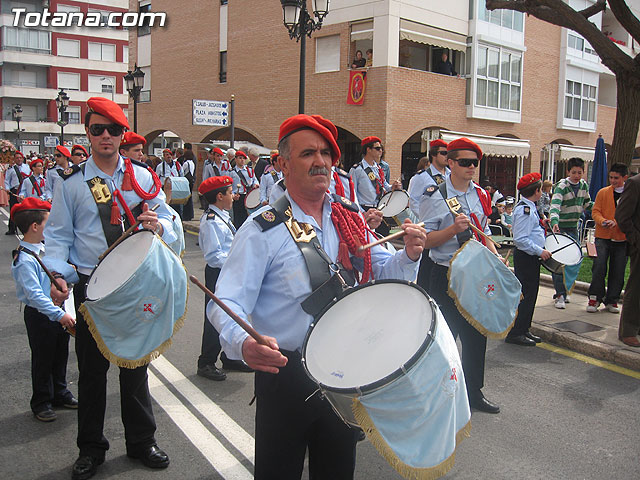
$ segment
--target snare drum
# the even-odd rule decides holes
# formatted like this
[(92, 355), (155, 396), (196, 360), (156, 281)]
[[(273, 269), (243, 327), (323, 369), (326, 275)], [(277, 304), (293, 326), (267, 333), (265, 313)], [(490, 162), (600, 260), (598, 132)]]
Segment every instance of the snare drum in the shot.
[(541, 262), (550, 272), (559, 274), (563, 272), (565, 266), (571, 266), (578, 265), (582, 260), (583, 254), (580, 246), (571, 236), (561, 233), (557, 233), (548, 235), (545, 240), (545, 249), (552, 253), (552, 257)]
[[(392, 280), (382, 280), (348, 289), (343, 296), (329, 304), (310, 327), (303, 344), (302, 361), (306, 373), (319, 387), (338, 415), (348, 424), (361, 427), (378, 450), (398, 471), (430, 469), (440, 465), (454, 454), (457, 435), (465, 434), (469, 427), (470, 413), (462, 368), (455, 341), (435, 302), (419, 287), (412, 283)], [(401, 305), (406, 314), (398, 316), (397, 305)], [(379, 302), (379, 298), (393, 298), (395, 302)]]
[(186, 315), (187, 291), (187, 273), (179, 257), (155, 234), (147, 230), (136, 232), (119, 244), (100, 261), (93, 271), (86, 285), (86, 299), (80, 309), (101, 352), (109, 361), (121, 367), (132, 368), (147, 364), (170, 346), (172, 335), (180, 328)]
[(382, 196), (376, 208), (382, 212), (386, 224), (392, 227), (400, 226), (407, 218), (415, 223), (415, 219), (409, 208), (409, 194), (403, 190), (396, 190), (388, 192)]
[(245, 207), (249, 210), (254, 210), (260, 206), (260, 190), (258, 186), (248, 192), (245, 197)]
[(191, 195), (191, 191), (188, 179), (185, 177), (167, 177), (165, 181), (164, 191), (167, 198), (166, 203), (174, 205), (183, 205), (187, 203)]

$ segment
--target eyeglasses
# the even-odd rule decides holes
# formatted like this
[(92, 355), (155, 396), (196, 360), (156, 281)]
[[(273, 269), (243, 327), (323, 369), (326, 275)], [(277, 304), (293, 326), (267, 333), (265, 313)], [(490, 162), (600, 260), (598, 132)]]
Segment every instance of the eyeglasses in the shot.
[(440, 155), (446, 156), (448, 152), (445, 150), (441, 151), (436, 152)]
[(469, 167), (472, 165), (476, 168), (479, 164), (479, 160), (476, 158), (462, 158), (454, 160), (462, 167)]
[(83, 152), (75, 152), (71, 155), (77, 156), (81, 156), (86, 157), (87, 155)]
[(371, 147), (378, 151), (382, 151), (383, 149), (383, 147), (381, 146), (377, 146), (375, 147)]
[(102, 135), (105, 130), (107, 130), (111, 136), (118, 136), (122, 135), (124, 129), (121, 125), (113, 124), (94, 124), (89, 126), (89, 133), (94, 136), (98, 136)]

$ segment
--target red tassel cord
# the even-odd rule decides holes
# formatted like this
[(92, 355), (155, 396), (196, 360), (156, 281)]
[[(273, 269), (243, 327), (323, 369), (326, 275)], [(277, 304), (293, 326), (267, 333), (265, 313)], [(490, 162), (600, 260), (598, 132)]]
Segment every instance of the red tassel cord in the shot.
[(371, 252), (369, 248), (364, 252), (359, 252), (358, 247), (368, 242), (368, 236), (364, 222), (358, 213), (350, 211), (338, 203), (332, 203), (332, 211), (331, 215), (332, 221), (337, 231), (340, 241), (338, 260), (346, 269), (353, 269), (349, 257), (351, 255), (362, 257), (364, 261), (364, 267), (361, 278), (357, 282), (365, 283), (373, 279)]

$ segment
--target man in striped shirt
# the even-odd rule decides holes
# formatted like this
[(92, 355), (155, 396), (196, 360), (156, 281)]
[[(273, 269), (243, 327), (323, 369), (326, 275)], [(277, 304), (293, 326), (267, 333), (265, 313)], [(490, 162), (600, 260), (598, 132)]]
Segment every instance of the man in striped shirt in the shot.
[[(576, 157), (568, 159), (568, 177), (559, 181), (554, 188), (551, 202), (550, 217), (553, 233), (563, 233), (579, 241), (577, 225), (582, 213), (586, 210), (591, 208), (592, 204), (589, 194), (589, 187), (586, 181), (582, 179), (584, 172), (584, 160)], [(555, 308), (564, 309), (567, 295), (563, 274), (552, 274), (555, 290)]]

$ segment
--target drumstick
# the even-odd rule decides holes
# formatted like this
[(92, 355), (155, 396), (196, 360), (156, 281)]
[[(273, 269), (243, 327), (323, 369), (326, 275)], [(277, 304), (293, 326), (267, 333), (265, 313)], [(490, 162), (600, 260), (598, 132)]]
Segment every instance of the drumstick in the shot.
[[(501, 245), (494, 240), (488, 235), (473, 224), (471, 220), (469, 222), (469, 227), (475, 232), (483, 237), (487, 240), (493, 243), (496, 248), (501, 248)], [(455, 211), (454, 211), (447, 201), (445, 201), (446, 204), (452, 214), (456, 217), (457, 217), (462, 214)]]
[[(104, 252), (97, 259), (101, 260), (109, 253), (119, 244), (125, 239), (135, 230), (140, 226), (142, 222), (138, 219), (132, 226), (125, 230), (121, 236)], [(158, 208), (160, 204), (156, 204), (149, 209), (150, 211), (154, 211)]]
[(234, 312), (212, 292), (193, 275), (190, 275), (190, 281), (195, 284), (210, 298), (221, 308), (242, 328), (259, 344), (269, 347), (272, 347), (267, 340), (245, 321)]
[(552, 255), (574, 244), (570, 243), (568, 243), (568, 244), (561, 247), (556, 250), (552, 251), (551, 253)]
[[(359, 247), (357, 251), (363, 251), (386, 242), (406, 235), (406, 233), (403, 229), (395, 233), (379, 239), (373, 242)], [(419, 222), (421, 223), (415, 224), (420, 227), (424, 227), (424, 222)]]
[(17, 198), (20, 198), (20, 196), (14, 193), (9, 190), (5, 189), (7, 188), (0, 187), (0, 190), (4, 190), (5, 191), (9, 194), (12, 195)]

